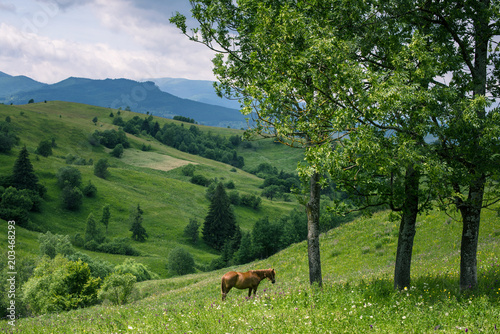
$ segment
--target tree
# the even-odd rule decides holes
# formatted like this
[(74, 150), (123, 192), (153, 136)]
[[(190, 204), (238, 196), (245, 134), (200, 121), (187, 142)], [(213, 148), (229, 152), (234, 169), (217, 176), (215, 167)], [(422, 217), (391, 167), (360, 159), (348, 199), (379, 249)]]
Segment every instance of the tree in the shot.
[(109, 165), (107, 159), (102, 158), (95, 164), (94, 169), (94, 174), (99, 177), (105, 179), (108, 175), (109, 174), (108, 169)]
[(142, 217), (143, 211), (140, 207), (139, 203), (135, 211), (130, 214), (131, 226), (130, 230), (132, 233), (132, 239), (140, 242), (144, 242), (148, 237), (148, 235), (145, 229), (142, 225), (143, 219)]
[(218, 250), (222, 250), (224, 243), (228, 240), (233, 237), (237, 229), (235, 217), (229, 200), (222, 183), (219, 183), (216, 188), (209, 207), (209, 211), (204, 221), (203, 230), (202, 228), (203, 239), (208, 245)]
[(7, 221), (12, 220), (16, 221), (16, 224), (23, 226), (27, 226), (29, 222), (28, 212), (32, 209), (33, 205), (33, 201), (30, 195), (30, 191), (25, 189), (19, 190), (13, 187), (10, 187), (5, 190), (1, 196), (0, 207), (0, 218), (1, 218)]
[(114, 305), (122, 305), (127, 303), (136, 282), (136, 277), (129, 273), (124, 274), (115, 272), (106, 277), (98, 294), (99, 299), (104, 300), (108, 300)]
[(102, 233), (98, 226), (93, 214), (91, 212), (88, 216), (86, 224), (85, 235), (85, 243), (86, 245), (92, 242), (96, 244), (98, 244), (102, 243), (103, 239)]
[(100, 221), (105, 227), (106, 235), (108, 232), (108, 228), (109, 222), (111, 215), (110, 210), (110, 206), (111, 205), (107, 204), (102, 208), (102, 216)]
[(188, 251), (181, 247), (177, 247), (170, 252), (168, 258), (168, 269), (172, 274), (177, 275), (184, 275), (196, 272), (194, 266), (195, 265), (194, 260), (192, 256)]
[(67, 185), (63, 190), (61, 194), (62, 202), (64, 208), (73, 211), (77, 211), (81, 207), (83, 200), (83, 194), (81, 190), (77, 187), (72, 187), (71, 185)]
[(12, 185), (19, 190), (24, 189), (36, 190), (37, 191), (39, 190), (38, 179), (34, 172), (34, 168), (29, 159), (29, 154), (27, 150), (26, 146), (24, 146), (19, 153), (17, 160), (16, 160), (13, 168)]
[(35, 152), (35, 153), (44, 156), (42, 157), (47, 157), (50, 155), (52, 155), (52, 142), (48, 140), (44, 140), (40, 142)]
[(199, 227), (200, 225), (196, 219), (190, 219), (184, 230), (184, 235), (189, 238), (192, 243), (197, 243), (197, 242), (199, 238)]
[(98, 119), (96, 115), (92, 120), (92, 121), (94, 124), (95, 126), (98, 121)]
[(5, 121), (1, 121), (0, 124), (0, 153), (6, 153), (10, 151), (14, 145), (18, 144), (19, 140), (19, 138), (15, 133), (15, 131), (13, 130), (9, 116), (7, 116)]
[(120, 158), (122, 157), (124, 150), (124, 148), (122, 144), (117, 144), (114, 148), (110, 153), (113, 157)]
[(78, 187), (81, 185), (82, 179), (81, 173), (77, 168), (70, 166), (64, 166), (66, 167), (61, 167), (58, 171), (56, 175), (57, 179), (57, 183), (60, 188), (63, 188), (67, 186), (74, 187)]
[[(410, 277), (411, 252), (417, 213), (428, 206), (436, 193), (441, 194), (443, 205), (454, 205), (461, 212), (464, 228), (462, 235), (461, 289), (477, 285), (476, 261), (477, 243), (481, 208), (499, 200), (491, 181), (498, 175), (498, 108), (486, 111), (489, 104), (499, 93), (494, 82), (500, 67), (495, 38), (498, 34), (498, 8), (488, 0), (463, 3), (396, 0), (354, 2), (346, 1), (270, 1), (255, 7), (250, 1), (240, 1), (237, 5), (223, 1), (194, 1), (192, 14), (200, 23), (200, 29), (189, 37), (216, 50), (215, 71), (220, 82), (219, 91), (243, 99), (246, 114), (256, 105), (259, 130), (265, 130), (268, 123), (275, 134), (292, 141), (301, 138), (307, 139), (306, 159), (311, 167), (305, 165), (301, 172), (311, 177), (317, 171), (330, 172), (334, 181), (365, 199), (362, 208), (385, 204), (401, 214), (400, 231), (395, 272), (395, 287), (402, 289)], [(171, 20), (186, 34), (187, 30), (185, 18), (178, 14)], [(430, 134), (437, 138), (437, 145), (433, 145), (424, 139)], [(421, 185), (434, 192), (423, 198)], [(357, 175), (355, 182), (348, 182), (346, 175)], [(331, 139), (342, 144), (334, 146)], [(359, 161), (370, 155), (371, 160)]]

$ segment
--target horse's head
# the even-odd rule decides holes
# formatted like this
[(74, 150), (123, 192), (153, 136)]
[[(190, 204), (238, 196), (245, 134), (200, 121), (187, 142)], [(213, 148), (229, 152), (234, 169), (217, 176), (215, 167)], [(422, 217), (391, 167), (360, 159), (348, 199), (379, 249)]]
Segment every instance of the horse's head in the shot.
[(269, 271), (267, 277), (274, 285), (275, 282), (275, 270), (273, 269), (269, 269)]

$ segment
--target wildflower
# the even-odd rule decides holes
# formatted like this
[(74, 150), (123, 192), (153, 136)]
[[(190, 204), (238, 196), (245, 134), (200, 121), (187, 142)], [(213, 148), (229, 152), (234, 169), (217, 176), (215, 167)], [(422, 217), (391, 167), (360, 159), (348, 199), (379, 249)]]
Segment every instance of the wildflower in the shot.
[(402, 319), (405, 320), (406, 318), (406, 316), (402, 316)]

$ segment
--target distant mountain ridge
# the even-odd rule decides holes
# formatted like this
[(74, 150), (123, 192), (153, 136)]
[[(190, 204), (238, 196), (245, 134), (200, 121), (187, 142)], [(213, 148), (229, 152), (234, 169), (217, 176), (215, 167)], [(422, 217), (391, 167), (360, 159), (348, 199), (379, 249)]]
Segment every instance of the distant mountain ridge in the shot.
[[(169, 118), (178, 115), (195, 119), (198, 123), (211, 126), (239, 128), (246, 127), (245, 117), (237, 110), (218, 105), (204, 103), (179, 97), (161, 90), (153, 81), (140, 82), (128, 79), (108, 79), (100, 80), (71, 77), (54, 84), (44, 84), (24, 76), (13, 76), (0, 72), (0, 102), (7, 104), (25, 104), (32, 99), (36, 102), (51, 101), (55, 100), (80, 103), (104, 107), (125, 109), (129, 108), (133, 111)], [(196, 95), (196, 87), (192, 85), (192, 95)]]

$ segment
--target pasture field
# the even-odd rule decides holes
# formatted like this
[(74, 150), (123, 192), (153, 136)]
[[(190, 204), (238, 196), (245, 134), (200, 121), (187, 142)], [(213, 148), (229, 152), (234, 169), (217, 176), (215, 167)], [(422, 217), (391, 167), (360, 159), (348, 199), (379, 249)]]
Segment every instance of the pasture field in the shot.
[[(25, 145), (30, 153), (30, 160), (40, 181), (47, 189), (47, 195), (42, 204), (41, 213), (31, 213), (30, 217), (38, 232), (50, 231), (55, 234), (69, 235), (84, 234), (87, 217), (91, 213), (100, 220), (103, 205), (109, 204), (111, 208), (111, 217), (108, 234), (109, 238), (130, 237), (129, 214), (139, 203), (143, 211), (144, 226), (150, 238), (144, 243), (132, 241), (132, 246), (140, 251), (141, 255), (135, 260), (145, 264), (154, 272), (165, 278), (170, 276), (166, 268), (168, 253), (180, 245), (193, 255), (197, 266), (204, 267), (220, 255), (200, 242), (194, 245), (182, 234), (190, 219), (197, 219), (201, 224), (208, 212), (209, 201), (205, 195), (207, 188), (190, 183), (190, 177), (183, 175), (181, 166), (192, 164), (196, 166), (195, 173), (224, 182), (233, 181), (239, 194), (260, 195), (263, 179), (229, 165), (180, 151), (162, 144), (147, 135), (139, 137), (127, 134), (131, 147), (125, 150), (123, 157), (119, 159), (110, 156), (110, 150), (102, 146), (91, 146), (88, 137), (96, 130), (119, 129), (112, 122), (111, 112), (117, 117), (117, 110), (67, 102), (52, 101), (45, 103), (36, 103), (18, 106), (0, 105), (0, 120), (4, 121), (8, 115), (20, 139), (20, 145), (16, 146), (7, 154), (0, 154), (0, 176), (10, 175), (21, 146)], [(71, 165), (81, 172), (83, 186), (91, 181), (98, 189), (96, 198), (85, 198), (79, 211), (64, 210), (61, 205), (61, 190), (57, 185), (57, 173), (60, 168), (67, 166), (65, 158), (68, 154), (96, 162), (102, 158), (108, 159), (110, 176), (106, 179), (96, 178), (90, 165)], [(257, 220), (267, 216), (272, 219), (285, 215), (299, 205), (292, 196), (291, 202), (263, 199), (259, 211), (240, 206), (234, 208), (237, 222), (244, 231), (250, 231)], [(19, 228), (16, 235), (20, 244), (18, 248), (20, 256), (38, 257), (38, 233)], [(45, 158), (34, 153), (40, 141), (53, 139), (56, 143), (51, 156)], [(200, 130), (222, 136), (243, 135), (243, 130), (207, 127), (199, 125)], [(121, 264), (125, 257), (120, 255), (96, 253), (79, 249), (90, 255), (107, 261), (113, 264)], [(147, 115), (126, 111), (119, 111), (125, 122), (136, 115), (144, 119)], [(294, 168), (296, 161), (289, 167), (292, 160), (280, 161), (276, 168), (289, 170)], [(182, 124), (177, 121), (155, 117), (162, 127), (167, 122)], [(248, 151), (249, 155), (257, 157), (265, 148)], [(274, 152), (284, 155), (288, 147), (275, 148)], [(6, 224), (1, 220), (0, 231), (5, 236)], [(0, 237), (0, 247), (5, 248), (7, 240)], [(151, 150), (146, 152), (141, 150), (143, 145), (151, 146)], [(95, 125), (92, 120), (95, 116), (98, 120)]]
[[(307, 242), (296, 244), (267, 259), (242, 266), (211, 272), (145, 282), (136, 284), (135, 301), (121, 306), (102, 305), (58, 314), (49, 314), (34, 318), (18, 319), (14, 328), (5, 321), (0, 322), (0, 331), (8, 333), (372, 333), (499, 333), (500, 326), (500, 219), (496, 212), (485, 210), (482, 219), (478, 256), (478, 288), (472, 291), (461, 292), (458, 287), (458, 275), (460, 256), (461, 223), (450, 218), (442, 212), (434, 211), (419, 216), (413, 256), (412, 284), (399, 293), (393, 290), (392, 277), (396, 248), (398, 224), (390, 221), (388, 213), (382, 212), (347, 223), (321, 236), (321, 248), (323, 283), (321, 288), (308, 285)], [(272, 285), (269, 281), (261, 281), (256, 298), (246, 299), (247, 291), (231, 289), (225, 302), (221, 302), (220, 277), (228, 270), (244, 271), (259, 268), (274, 268), (276, 272), (276, 284)]]

